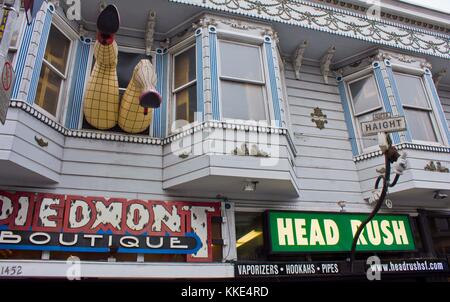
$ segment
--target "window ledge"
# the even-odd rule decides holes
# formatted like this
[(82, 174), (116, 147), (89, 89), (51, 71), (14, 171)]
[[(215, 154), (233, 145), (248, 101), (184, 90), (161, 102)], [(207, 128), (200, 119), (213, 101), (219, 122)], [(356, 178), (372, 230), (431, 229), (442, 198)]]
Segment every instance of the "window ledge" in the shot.
[(288, 129), (284, 128), (252, 125), (236, 123), (213, 121), (192, 124), (185, 129), (173, 134), (163, 139), (140, 135), (121, 134), (112, 132), (87, 130), (76, 130), (68, 129), (62, 125), (29, 104), (25, 102), (17, 100), (10, 101), (10, 107), (20, 109), (26, 112), (41, 122), (52, 128), (66, 137), (70, 137), (90, 139), (110, 141), (155, 145), (166, 145), (178, 140), (188, 135), (191, 135), (204, 129), (225, 129), (242, 130), (251, 132), (277, 134), (286, 136), (289, 145), (294, 157), (296, 157), (298, 152), (290, 135)]
[(52, 128), (66, 137), (70, 137), (92, 139), (110, 141), (114, 141), (134, 143), (142, 144), (155, 145), (161, 145), (163, 141), (159, 138), (154, 138), (146, 136), (138, 135), (132, 135), (122, 134), (110, 132), (101, 131), (83, 130), (76, 130), (68, 129), (45, 114), (31, 105), (25, 102), (13, 100), (10, 104), (10, 107), (20, 109), (26, 112), (41, 122)]
[[(437, 146), (421, 144), (413, 143), (402, 143), (394, 146), (399, 150), (415, 150), (431, 152), (442, 153), (450, 153), (450, 147), (444, 146)], [(364, 153), (354, 157), (353, 160), (355, 163), (382, 156), (383, 154), (381, 150), (377, 150), (379, 151), (368, 152), (370, 153)]]

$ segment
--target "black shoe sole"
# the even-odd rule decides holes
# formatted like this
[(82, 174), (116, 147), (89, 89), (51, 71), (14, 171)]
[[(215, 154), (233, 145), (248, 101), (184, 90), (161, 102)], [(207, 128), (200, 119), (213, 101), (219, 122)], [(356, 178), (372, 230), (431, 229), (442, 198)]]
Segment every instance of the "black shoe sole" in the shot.
[(114, 5), (108, 5), (99, 15), (97, 21), (97, 28), (101, 33), (106, 34), (114, 34), (119, 30), (120, 24), (120, 16), (116, 6)]
[(147, 91), (140, 96), (140, 105), (145, 108), (159, 108), (161, 105), (161, 97), (158, 92), (152, 91)]

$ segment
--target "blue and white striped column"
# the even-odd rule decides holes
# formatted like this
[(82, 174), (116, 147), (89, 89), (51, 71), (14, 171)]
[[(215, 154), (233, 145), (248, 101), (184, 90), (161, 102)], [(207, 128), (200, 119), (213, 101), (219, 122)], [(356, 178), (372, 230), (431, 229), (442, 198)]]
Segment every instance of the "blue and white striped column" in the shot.
[[(373, 66), (376, 81), (378, 85), (384, 106), (385, 112), (392, 113), (393, 113), (392, 107), (390, 101), (389, 95), (386, 84), (381, 68), (381, 62), (377, 61), (376, 61), (372, 63), (372, 68)], [(400, 136), (398, 132), (396, 132), (392, 134), (393, 145), (394, 144), (400, 144), (401, 141)]]
[(203, 45), (202, 41), (203, 37), (203, 28), (199, 28), (195, 31), (196, 49), (196, 65), (197, 87), (197, 121), (202, 122), (206, 119), (204, 115), (205, 111), (204, 100), (204, 85), (203, 80), (204, 82), (203, 61)]
[(446, 138), (449, 145), (450, 145), (450, 132), (449, 125), (444, 112), (437, 90), (432, 77), (431, 71), (427, 68), (426, 70), (425, 68), (425, 79), (426, 83), (432, 94), (432, 96), (437, 113), (441, 126), (443, 133)]
[(42, 6), (32, 23), (30, 25), (26, 25), (23, 38), (19, 50), (16, 66), (16, 81), (12, 93), (12, 99), (24, 100), (33, 105), (40, 74), (42, 62), (44, 55), (50, 29), (53, 15), (55, 8), (52, 3), (43, 2)]
[[(269, 74), (269, 81), (270, 87), (273, 106), (274, 116), (274, 122), (276, 127), (282, 127), (281, 102), (280, 95), (282, 95), (279, 90), (279, 87), (281, 87), (279, 75), (277, 76), (277, 71), (278, 65), (272, 47), (272, 38), (268, 36), (264, 36), (264, 47), (268, 64)], [(279, 74), (279, 69), (278, 73)]]
[(167, 91), (168, 57), (168, 53), (167, 49), (161, 49), (156, 49), (156, 54), (154, 62), (156, 70), (157, 76), (157, 90), (162, 97), (162, 102), (161, 106), (153, 111), (153, 137), (157, 137), (161, 138), (166, 136), (167, 118), (167, 111), (169, 107), (167, 95)]
[[(27, 97), (27, 101), (29, 104), (33, 104), (35, 100), (40, 75), (41, 71), (49, 34), (52, 22), (53, 13), (55, 12), (55, 8), (52, 4), (48, 4), (48, 8), (46, 12), (45, 17), (43, 21), (42, 28), (36, 27), (33, 35), (40, 33), (40, 39), (35, 58), (33, 70), (31, 80)], [(40, 23), (36, 22), (36, 26)]]
[(74, 69), (72, 77), (72, 82), (70, 88), (65, 124), (66, 128), (73, 129), (79, 129), (81, 122), (81, 116), (83, 100), (85, 90), (86, 78), (88, 70), (88, 64), (90, 57), (92, 42), (93, 41), (89, 38), (80, 37), (77, 47)]
[(209, 36), (210, 60), (210, 80), (211, 86), (210, 84), (211, 90), (211, 106), (212, 116), (213, 120), (221, 120), (221, 112), (219, 94), (219, 84), (218, 65), (217, 42), (218, 44), (217, 37), (217, 29), (213, 26), (208, 26)]
[(347, 94), (345, 87), (345, 82), (344, 82), (342, 77), (340, 76), (335, 79), (337, 80), (340, 94), (341, 102), (344, 110), (345, 120), (347, 126), (347, 130), (349, 135), (352, 152), (353, 156), (357, 156), (359, 154), (358, 150), (358, 146), (356, 137), (356, 133), (353, 124), (353, 115), (350, 109)]

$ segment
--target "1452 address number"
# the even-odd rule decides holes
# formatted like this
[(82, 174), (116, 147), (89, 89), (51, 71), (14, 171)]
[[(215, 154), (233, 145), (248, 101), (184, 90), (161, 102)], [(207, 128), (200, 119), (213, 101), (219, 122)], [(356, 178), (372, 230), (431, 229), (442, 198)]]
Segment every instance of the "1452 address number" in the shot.
[(0, 266), (0, 276), (20, 276), (23, 274), (22, 270), (22, 266)]

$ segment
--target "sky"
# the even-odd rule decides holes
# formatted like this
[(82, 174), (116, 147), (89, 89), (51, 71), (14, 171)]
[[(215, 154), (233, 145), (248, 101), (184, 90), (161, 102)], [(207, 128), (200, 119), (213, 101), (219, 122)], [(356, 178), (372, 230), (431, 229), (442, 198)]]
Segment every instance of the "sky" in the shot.
[(429, 8), (448, 13), (450, 14), (450, 0), (401, 0), (399, 1), (405, 2)]

